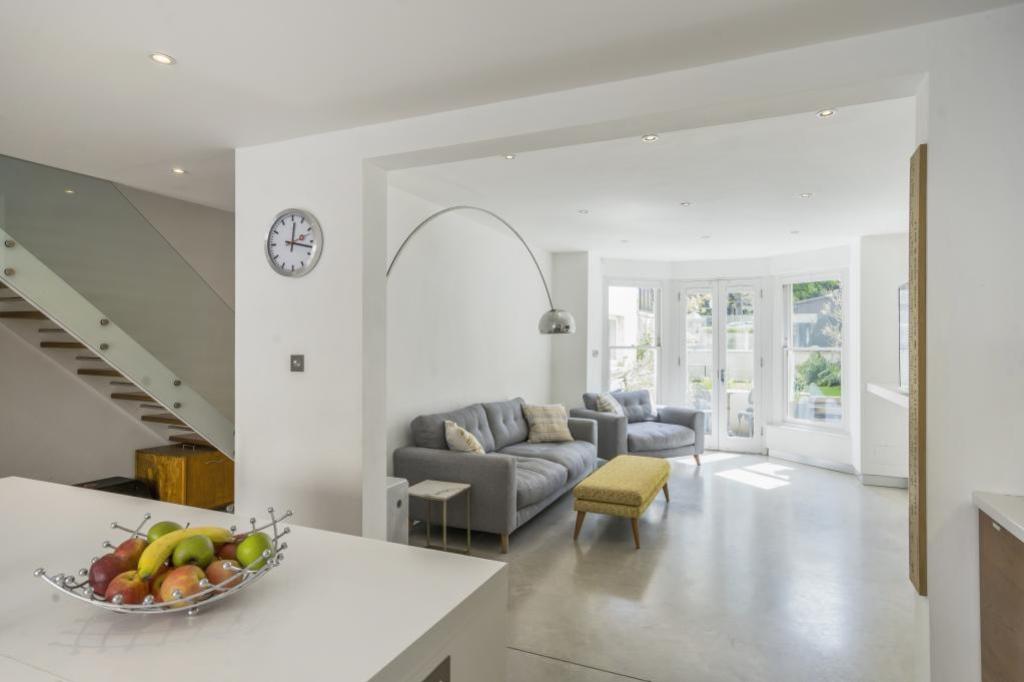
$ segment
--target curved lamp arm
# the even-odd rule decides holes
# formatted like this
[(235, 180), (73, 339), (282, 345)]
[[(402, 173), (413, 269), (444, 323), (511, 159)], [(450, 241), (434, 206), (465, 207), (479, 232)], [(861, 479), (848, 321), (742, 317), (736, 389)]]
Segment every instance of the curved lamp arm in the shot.
[(391, 272), (406, 246), (415, 235), (428, 224), (442, 215), (455, 211), (462, 210), (478, 211), (490, 216), (498, 221), (513, 233), (527, 251), (535, 267), (542, 282), (548, 300), (549, 310), (542, 317), (538, 326), (541, 333), (565, 334), (575, 332), (575, 322), (570, 313), (555, 308), (548, 284), (537, 259), (525, 240), (517, 230), (506, 220), (492, 211), (479, 207), (467, 205), (457, 205), (442, 209), (430, 215), (419, 223), (402, 242), (388, 266), (386, 272), (386, 277), (390, 276)]

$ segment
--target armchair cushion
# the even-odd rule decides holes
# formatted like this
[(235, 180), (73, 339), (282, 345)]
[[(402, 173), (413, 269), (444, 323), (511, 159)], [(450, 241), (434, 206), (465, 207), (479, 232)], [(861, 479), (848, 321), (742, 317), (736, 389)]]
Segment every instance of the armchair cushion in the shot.
[(627, 430), (628, 452), (653, 452), (685, 447), (694, 444), (696, 436), (693, 430), (687, 427), (670, 423), (647, 421), (628, 424)]
[[(629, 422), (635, 422), (646, 421), (655, 419), (655, 412), (651, 400), (649, 391), (645, 390), (637, 391), (615, 391), (610, 394), (622, 407)], [(597, 403), (598, 393), (588, 393), (583, 394), (584, 405), (588, 410), (599, 411)]]

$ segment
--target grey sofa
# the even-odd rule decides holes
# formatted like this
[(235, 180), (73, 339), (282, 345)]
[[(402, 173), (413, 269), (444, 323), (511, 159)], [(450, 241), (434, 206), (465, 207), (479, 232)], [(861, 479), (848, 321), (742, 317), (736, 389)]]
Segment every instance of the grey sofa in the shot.
[[(528, 424), (522, 412), (523, 399), (517, 399), (472, 405), (455, 411), (419, 416), (411, 424), (412, 445), (396, 449), (393, 458), (394, 475), (408, 480), (411, 486), (426, 479), (468, 483), (472, 486), (470, 513), (472, 530), (500, 534), (502, 552), (508, 551), (510, 533), (551, 504), (594, 470), (597, 465), (597, 424), (591, 419), (569, 418), (569, 428), (575, 440), (561, 443), (528, 443)], [(445, 419), (450, 419), (474, 434), (488, 454), (482, 455), (448, 450), (444, 434)], [(452, 527), (466, 528), (465, 507), (461, 504), (448, 504), (448, 522)], [(411, 520), (426, 520), (426, 504), (421, 500), (411, 499), (409, 511)]]
[(609, 413), (597, 411), (596, 400), (598, 393), (583, 393), (584, 408), (575, 408), (570, 411), (572, 417), (596, 420), (598, 427), (598, 458), (609, 460), (620, 454), (631, 454), (666, 458), (693, 455), (699, 466), (700, 456), (704, 451), (705, 415), (701, 410), (670, 406), (659, 406), (655, 412), (648, 390), (611, 393), (622, 406), (626, 414), (622, 417)]

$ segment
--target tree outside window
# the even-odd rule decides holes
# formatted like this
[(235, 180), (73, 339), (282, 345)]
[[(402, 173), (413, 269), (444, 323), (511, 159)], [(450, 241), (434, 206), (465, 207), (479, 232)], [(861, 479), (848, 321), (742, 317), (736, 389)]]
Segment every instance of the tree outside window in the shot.
[(608, 288), (609, 385), (610, 390), (649, 390), (654, 401), (657, 389), (658, 357), (660, 349), (659, 326), (660, 290), (648, 287), (612, 286)]
[(787, 286), (789, 342), (785, 350), (788, 388), (788, 416), (793, 419), (822, 423), (837, 423), (842, 421), (842, 286), (839, 280), (819, 280), (797, 283)]

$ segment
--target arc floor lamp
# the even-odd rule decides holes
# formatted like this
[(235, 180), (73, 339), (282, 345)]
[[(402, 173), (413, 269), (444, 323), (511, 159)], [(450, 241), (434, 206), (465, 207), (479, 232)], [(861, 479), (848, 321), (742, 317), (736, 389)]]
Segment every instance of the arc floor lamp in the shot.
[(387, 268), (386, 277), (390, 276), (391, 272), (406, 246), (415, 235), (428, 224), (441, 216), (451, 212), (464, 210), (481, 212), (494, 218), (511, 231), (527, 251), (535, 266), (542, 282), (550, 309), (543, 313), (538, 324), (538, 329), (541, 334), (571, 334), (575, 332), (575, 321), (571, 313), (565, 310), (556, 308), (553, 303), (547, 281), (534, 254), (524, 239), (507, 220), (487, 209), (468, 205), (457, 205), (442, 209), (432, 214), (420, 222), (402, 242)]

